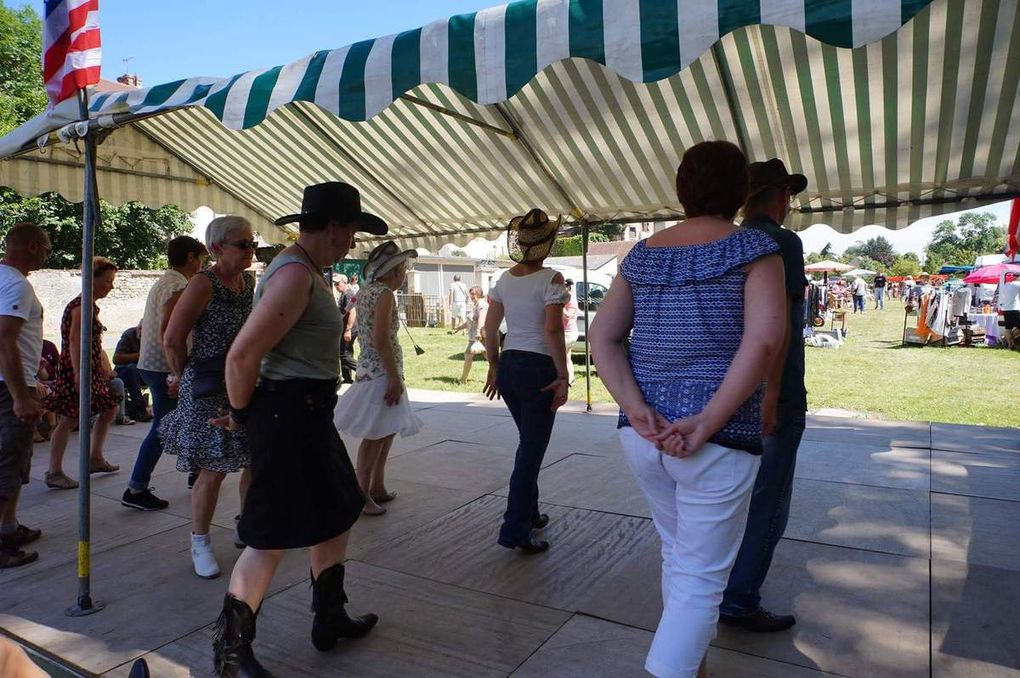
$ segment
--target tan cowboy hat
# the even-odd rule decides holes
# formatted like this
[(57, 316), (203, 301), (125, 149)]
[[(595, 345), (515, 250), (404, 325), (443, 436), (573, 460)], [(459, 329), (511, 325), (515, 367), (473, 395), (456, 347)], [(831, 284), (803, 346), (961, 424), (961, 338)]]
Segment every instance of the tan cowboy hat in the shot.
[(364, 276), (366, 280), (373, 282), (408, 259), (418, 257), (418, 252), (414, 249), (400, 251), (398, 247), (394, 241), (386, 241), (373, 249), (368, 256), (364, 269)]
[(552, 221), (545, 212), (536, 208), (531, 210), (525, 215), (514, 217), (509, 223), (507, 231), (508, 256), (516, 262), (521, 263), (541, 260), (547, 257), (550, 253), (563, 217)]

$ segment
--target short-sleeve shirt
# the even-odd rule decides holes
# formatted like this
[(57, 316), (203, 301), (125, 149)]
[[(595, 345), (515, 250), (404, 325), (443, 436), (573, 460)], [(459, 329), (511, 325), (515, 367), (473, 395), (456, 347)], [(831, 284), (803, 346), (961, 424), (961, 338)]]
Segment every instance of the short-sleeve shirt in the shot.
[(137, 327), (131, 327), (124, 331), (121, 336), (115, 349), (115, 354), (123, 353), (128, 354), (136, 353), (140, 352), (141, 338)]
[(544, 268), (525, 276), (515, 276), (508, 271), (501, 276), (489, 292), (489, 300), (502, 304), (507, 325), (507, 334), (502, 350), (517, 350), (552, 356), (545, 335), (545, 309), (546, 305), (565, 304), (569, 298), (569, 293), (562, 284), (552, 282), (557, 274), (555, 270)]
[[(11, 266), (0, 264), (0, 315), (18, 318), (24, 321), (17, 339), (17, 345), (21, 357), (22, 369), (26, 385), (34, 387), (42, 352), (43, 340), (43, 308), (26, 276), (17, 269)], [(4, 375), (0, 373), (0, 381), (4, 381)]]
[(163, 339), (162, 332), (166, 304), (173, 295), (185, 289), (188, 283), (187, 277), (175, 270), (169, 268), (155, 283), (147, 296), (142, 326), (146, 329), (142, 333), (138, 368), (154, 372), (169, 372), (170, 368), (165, 356), (162, 343)]
[(886, 276), (879, 274), (874, 279), (874, 285), (876, 289), (882, 289), (886, 287), (887, 281)]
[(456, 281), (451, 283), (450, 290), (452, 303), (460, 304), (466, 302), (468, 295), (468, 287), (462, 282)]
[(789, 299), (789, 324), (790, 340), (785, 360), (779, 399), (784, 405), (803, 411), (807, 409), (807, 395), (805, 383), (805, 354), (803, 338), (804, 320), (804, 292), (807, 282), (804, 272), (803, 244), (796, 233), (784, 228), (768, 217), (744, 220), (743, 226), (762, 231), (769, 235), (779, 246), (784, 265), (787, 292)]

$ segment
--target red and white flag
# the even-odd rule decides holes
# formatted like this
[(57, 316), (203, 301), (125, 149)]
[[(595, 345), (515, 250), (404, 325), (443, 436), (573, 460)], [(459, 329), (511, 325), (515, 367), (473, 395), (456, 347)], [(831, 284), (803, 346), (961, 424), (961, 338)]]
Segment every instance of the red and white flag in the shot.
[(43, 32), (43, 76), (51, 107), (55, 105), (89, 85), (97, 83), (100, 78), (101, 46), (98, 16), (99, 0), (45, 0), (45, 16)]
[(1007, 236), (1007, 254), (1010, 258), (1014, 258), (1020, 248), (1020, 198), (1013, 198), (1011, 205), (1011, 210), (1008, 223)]

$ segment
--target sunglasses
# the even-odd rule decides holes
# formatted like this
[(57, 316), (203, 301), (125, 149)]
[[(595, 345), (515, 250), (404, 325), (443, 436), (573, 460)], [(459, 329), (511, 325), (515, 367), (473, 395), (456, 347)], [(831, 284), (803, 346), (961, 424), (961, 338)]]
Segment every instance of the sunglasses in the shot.
[(229, 245), (242, 250), (250, 250), (255, 251), (257, 243), (254, 239), (250, 240), (246, 240), (230, 241), (223, 244)]

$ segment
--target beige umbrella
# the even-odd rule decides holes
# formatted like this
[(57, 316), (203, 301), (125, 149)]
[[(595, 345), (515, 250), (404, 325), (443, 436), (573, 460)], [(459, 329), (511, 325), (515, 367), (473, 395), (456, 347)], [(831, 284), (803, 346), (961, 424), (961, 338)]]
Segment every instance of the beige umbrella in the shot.
[(819, 272), (823, 273), (823, 284), (827, 285), (828, 273), (833, 272), (846, 272), (854, 269), (853, 266), (830, 260), (826, 260), (812, 264), (806, 265), (804, 271), (814, 273)]

